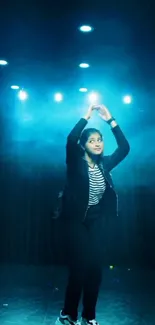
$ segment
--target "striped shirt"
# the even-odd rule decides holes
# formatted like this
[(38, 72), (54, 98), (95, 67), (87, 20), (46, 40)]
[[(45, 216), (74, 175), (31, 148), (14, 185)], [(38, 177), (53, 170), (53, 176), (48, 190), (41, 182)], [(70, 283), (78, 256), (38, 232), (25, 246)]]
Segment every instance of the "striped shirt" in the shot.
[(98, 204), (102, 197), (104, 192), (105, 192), (106, 186), (106, 182), (102, 173), (97, 165), (95, 165), (94, 168), (91, 168), (90, 165), (88, 169), (89, 177), (89, 201), (88, 206), (90, 206)]

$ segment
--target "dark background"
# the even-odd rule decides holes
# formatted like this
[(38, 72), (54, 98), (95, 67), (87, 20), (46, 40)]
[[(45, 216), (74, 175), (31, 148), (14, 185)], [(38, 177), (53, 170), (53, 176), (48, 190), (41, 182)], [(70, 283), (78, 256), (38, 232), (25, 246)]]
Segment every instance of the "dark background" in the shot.
[[(1, 4), (0, 13), (0, 59), (6, 59), (9, 63), (7, 67), (0, 67), (0, 259), (1, 263), (48, 264), (65, 262), (65, 257), (61, 248), (61, 234), (58, 221), (52, 219), (52, 212), (58, 192), (63, 187), (65, 178), (65, 142), (68, 133), (87, 108), (88, 104), (85, 95), (78, 93), (79, 87), (85, 86), (92, 90), (97, 90), (103, 95), (102, 100), (112, 112), (125, 133), (131, 145), (130, 155), (113, 173), (114, 182), (119, 195), (119, 218), (109, 224), (105, 232), (105, 264), (110, 263), (121, 265), (140, 265), (151, 267), (155, 267), (155, 235), (155, 206), (154, 202), (155, 188), (155, 149), (154, 145), (155, 137), (154, 125), (155, 121), (155, 97), (154, 93), (155, 83), (155, 21), (154, 17), (155, 9), (152, 1), (95, 1), (58, 1), (54, 2), (50, 1), (6, 1)], [(115, 148), (115, 142), (107, 126), (95, 116), (91, 123), (102, 130), (105, 138), (105, 153), (111, 153)], [(15, 93), (9, 88), (13, 84), (18, 84), (26, 89), (29, 94), (29, 99), (23, 103), (19, 101)], [(79, 32), (78, 27), (82, 24), (89, 24), (95, 28), (93, 33), (83, 34)], [(54, 103), (53, 95), (57, 90), (64, 93), (64, 101), (60, 104)], [(134, 97), (131, 105), (122, 104), (122, 96), (129, 92)], [(77, 65), (83, 61), (89, 61), (90, 69), (83, 71)]]

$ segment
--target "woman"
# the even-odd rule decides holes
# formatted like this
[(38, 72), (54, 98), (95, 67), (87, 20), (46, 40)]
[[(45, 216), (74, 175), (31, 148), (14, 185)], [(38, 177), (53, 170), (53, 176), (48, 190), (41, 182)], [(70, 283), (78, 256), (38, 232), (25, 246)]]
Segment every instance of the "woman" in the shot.
[[(64, 230), (67, 247), (67, 251), (69, 271), (69, 278), (65, 296), (64, 307), (60, 313), (60, 317), (56, 320), (56, 325), (67, 324), (65, 325), (73, 324), (71, 325), (79, 324), (78, 319), (78, 307), (82, 292), (83, 294), (83, 307), (81, 325), (98, 325), (96, 318), (96, 305), (102, 277), (103, 241), (104, 220), (109, 216), (111, 217), (117, 213), (117, 198), (110, 174), (110, 171), (115, 167), (126, 157), (129, 152), (129, 144), (117, 123), (109, 111), (104, 105), (100, 106), (93, 106), (89, 107), (86, 116), (79, 121), (68, 136), (66, 148), (67, 180), (63, 196), (62, 218), (64, 225)], [(118, 147), (112, 155), (108, 156), (103, 156), (104, 146), (103, 137), (99, 130), (95, 129), (87, 129), (83, 130), (92, 116), (93, 110), (97, 110), (101, 118), (110, 125), (116, 140)]]

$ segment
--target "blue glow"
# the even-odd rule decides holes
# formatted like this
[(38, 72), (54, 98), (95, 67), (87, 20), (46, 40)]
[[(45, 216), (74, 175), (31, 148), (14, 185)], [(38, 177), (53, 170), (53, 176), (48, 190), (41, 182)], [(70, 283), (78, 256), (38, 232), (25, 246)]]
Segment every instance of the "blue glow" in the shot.
[(79, 90), (80, 92), (84, 92), (84, 93), (88, 91), (88, 89), (86, 88), (80, 88)]
[(89, 94), (89, 102), (92, 104), (98, 104), (99, 98), (99, 94), (95, 92), (93, 92)]
[(79, 64), (79, 67), (82, 68), (88, 68), (89, 66), (90, 65), (86, 63), (83, 63)]
[(11, 88), (11, 89), (16, 90), (18, 90), (20, 87), (16, 85), (12, 85)]
[(4, 60), (0, 60), (0, 65), (4, 66), (8, 64), (8, 62)]
[(90, 26), (88, 25), (84, 25), (82, 26), (78, 29), (82, 32), (90, 32), (94, 29)]
[(63, 95), (60, 93), (56, 93), (54, 97), (55, 101), (57, 102), (61, 102), (63, 99)]
[(28, 95), (26, 91), (22, 90), (20, 90), (18, 94), (19, 99), (23, 101), (25, 101), (28, 97)]
[(132, 97), (128, 95), (127, 95), (123, 97), (123, 102), (126, 104), (130, 104), (132, 101)]

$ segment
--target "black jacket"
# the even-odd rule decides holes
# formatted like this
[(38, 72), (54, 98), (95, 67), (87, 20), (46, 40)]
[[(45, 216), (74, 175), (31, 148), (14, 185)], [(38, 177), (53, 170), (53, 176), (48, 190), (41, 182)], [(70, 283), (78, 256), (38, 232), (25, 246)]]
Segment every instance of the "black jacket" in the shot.
[[(82, 117), (69, 134), (67, 139), (66, 152), (67, 178), (66, 185), (64, 191), (62, 205), (62, 217), (68, 220), (84, 221), (87, 213), (89, 196), (89, 186), (88, 165), (86, 161), (82, 157), (82, 151), (80, 146), (78, 142), (81, 134), (83, 130), (87, 124), (87, 121)], [(99, 167), (103, 174), (107, 182), (107, 187), (102, 199), (101, 204), (103, 216), (113, 216), (117, 214), (117, 195), (115, 191), (111, 176), (110, 171), (120, 163), (128, 154), (130, 149), (129, 144), (119, 126), (111, 129), (115, 137), (118, 147), (112, 155), (107, 156), (103, 156), (100, 163), (99, 162)]]

